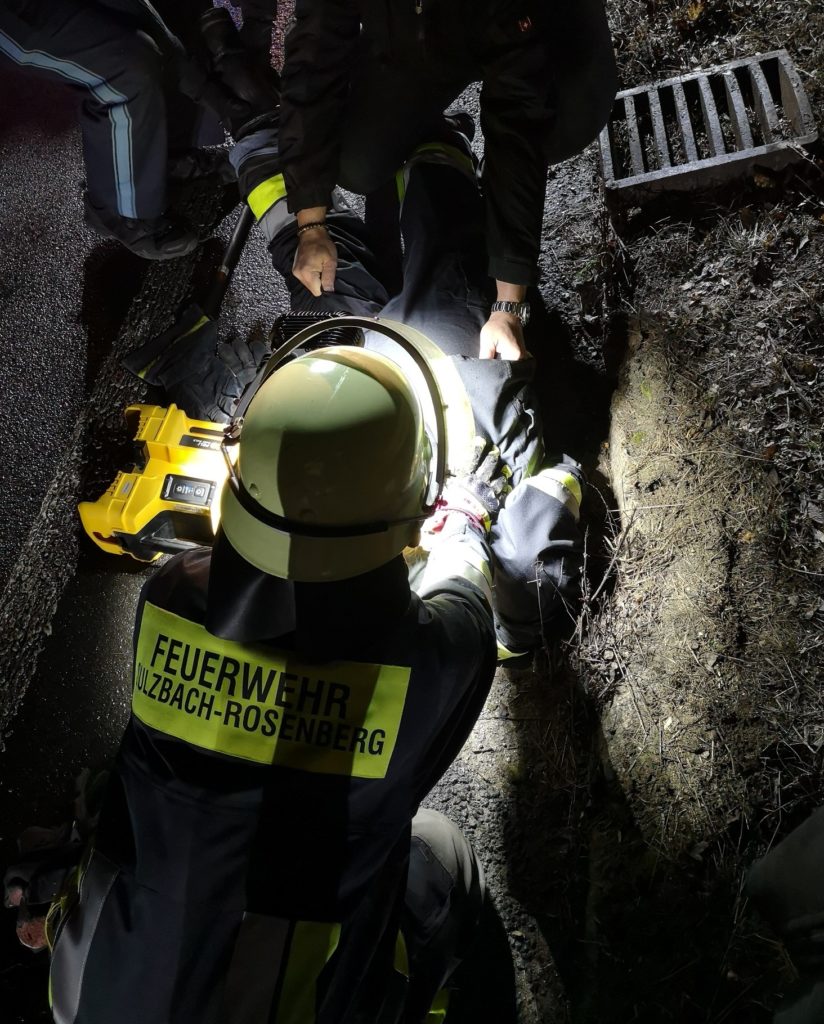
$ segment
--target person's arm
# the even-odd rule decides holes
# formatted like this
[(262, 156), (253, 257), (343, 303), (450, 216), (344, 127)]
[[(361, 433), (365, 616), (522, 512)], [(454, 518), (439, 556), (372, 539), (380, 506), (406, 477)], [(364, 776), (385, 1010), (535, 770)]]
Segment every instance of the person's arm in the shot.
[(421, 747), (413, 790), (415, 804), (421, 800), (453, 762), (480, 714), (494, 675), (496, 660), (495, 628), (491, 600), (491, 554), (486, 532), (456, 511), (449, 515), (440, 537), (432, 543), (426, 568), (415, 589), (424, 602), (428, 613), (438, 621), (442, 658), (437, 673), (439, 683), (431, 705), (432, 722), (437, 724), (428, 746)]
[[(507, 360), (517, 360), (527, 355), (524, 340), (522, 323), (517, 315), (508, 311), (499, 310), (492, 312), (481, 330), (479, 357), (483, 359), (494, 359), (496, 354)], [(496, 279), (496, 300), (520, 303), (525, 301), (527, 289), (525, 285), (517, 285)]]
[[(497, 49), (484, 66), (484, 82), (481, 97), (481, 123), (485, 139), (484, 186), (489, 273), (496, 281), (497, 300), (524, 302), (527, 287), (536, 283), (548, 164), (545, 144), (553, 119), (551, 73), (543, 45), (531, 30), (515, 34), (509, 46)], [(497, 354), (504, 358), (517, 359), (525, 354), (521, 322), (512, 313), (493, 313), (482, 331), (480, 354), (481, 358), (492, 358)]]
[[(297, 0), (294, 23), (287, 36), (282, 83), (280, 145), (289, 211), (297, 214), (299, 228), (309, 224), (322, 224), (337, 177), (340, 145), (339, 136), (360, 27), (359, 14), (354, 0)], [(293, 273), (314, 295), (333, 289), (337, 256), (334, 244), (323, 226), (301, 233)]]
[(475, 438), (473, 461), (467, 475), (449, 480), (438, 502), (436, 511), (424, 525), (424, 547), (429, 553), (424, 572), (413, 582), (413, 588), (420, 598), (429, 599), (441, 594), (456, 594), (469, 599), (483, 626), (492, 625), (492, 576), (489, 532), (500, 510), (503, 496), (509, 489), (510, 469), (501, 462), (499, 449), (480, 435)]
[(326, 226), (326, 206), (303, 208), (296, 213), (298, 240), (292, 271), (295, 277), (315, 296), (334, 291), (338, 257), (337, 248)]
[(430, 599), (442, 594), (458, 595), (469, 603), (482, 628), (492, 621), (492, 584), (491, 555), (487, 532), (456, 511), (445, 518), (441, 531), (430, 542), (426, 567), (415, 586), (419, 598)]

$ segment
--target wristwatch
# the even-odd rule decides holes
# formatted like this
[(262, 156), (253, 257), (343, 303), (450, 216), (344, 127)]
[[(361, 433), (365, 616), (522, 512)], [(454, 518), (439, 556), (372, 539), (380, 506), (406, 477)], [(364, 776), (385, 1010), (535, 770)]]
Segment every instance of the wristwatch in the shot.
[(518, 317), (523, 327), (529, 322), (530, 316), (530, 304), (525, 301), (521, 302), (509, 301), (494, 301), (491, 307), (492, 312), (502, 311), (513, 314)]

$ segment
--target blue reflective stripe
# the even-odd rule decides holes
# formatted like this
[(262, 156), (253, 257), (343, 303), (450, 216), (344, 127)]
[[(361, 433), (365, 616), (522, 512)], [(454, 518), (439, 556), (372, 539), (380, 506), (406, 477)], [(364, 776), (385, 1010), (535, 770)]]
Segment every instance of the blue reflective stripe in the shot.
[(29, 65), (51, 71), (72, 82), (84, 85), (100, 103), (108, 107), (108, 114), (112, 127), (112, 142), (114, 174), (119, 214), (125, 217), (137, 218), (137, 214), (133, 175), (132, 152), (132, 124), (130, 115), (125, 106), (126, 96), (118, 92), (104, 79), (73, 61), (57, 58), (39, 50), (25, 50), (0, 29), (0, 50), (20, 65)]

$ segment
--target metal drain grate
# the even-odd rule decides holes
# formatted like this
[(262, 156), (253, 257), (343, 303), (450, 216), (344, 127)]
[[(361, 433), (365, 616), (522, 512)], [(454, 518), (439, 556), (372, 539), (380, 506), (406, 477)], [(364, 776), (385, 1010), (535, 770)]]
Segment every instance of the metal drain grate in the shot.
[(684, 191), (720, 184), (747, 173), (755, 167), (778, 169), (803, 158), (803, 147), (810, 145), (818, 136), (810, 105), (798, 74), (786, 50), (780, 50), (618, 93), (610, 120), (599, 138), (601, 166), (608, 197), (622, 201), (637, 201), (665, 190)]

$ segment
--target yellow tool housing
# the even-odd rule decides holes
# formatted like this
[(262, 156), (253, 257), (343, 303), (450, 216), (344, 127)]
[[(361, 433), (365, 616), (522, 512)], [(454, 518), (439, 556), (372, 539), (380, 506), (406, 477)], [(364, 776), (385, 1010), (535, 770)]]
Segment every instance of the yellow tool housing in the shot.
[(110, 487), (96, 502), (80, 502), (78, 509), (84, 530), (99, 547), (112, 554), (127, 554), (140, 561), (154, 561), (164, 553), (173, 553), (214, 541), (210, 506), (219, 496), (227, 475), (226, 465), (220, 448), (225, 429), (219, 424), (191, 419), (173, 404), (168, 407), (135, 404), (126, 408), (124, 416), (135, 438), (136, 462), (131, 472), (119, 472)]

